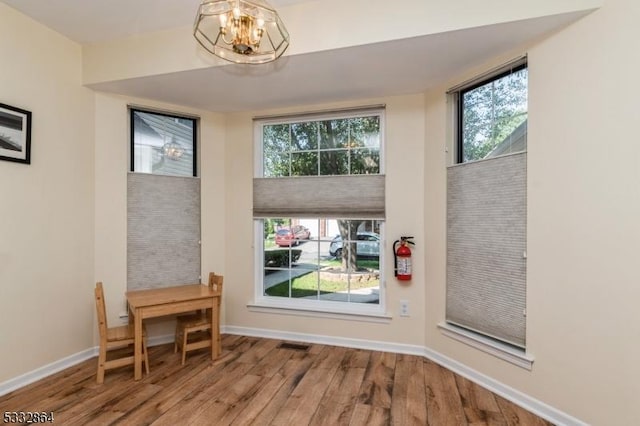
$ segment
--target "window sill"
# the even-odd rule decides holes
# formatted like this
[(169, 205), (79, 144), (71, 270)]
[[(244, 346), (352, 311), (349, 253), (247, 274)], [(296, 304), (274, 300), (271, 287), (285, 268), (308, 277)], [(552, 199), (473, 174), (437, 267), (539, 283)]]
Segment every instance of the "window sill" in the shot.
[(520, 350), (468, 330), (446, 323), (441, 323), (437, 325), (442, 334), (446, 336), (475, 348), (520, 367), (530, 371), (534, 362), (534, 358), (526, 353), (524, 350)]
[(275, 302), (258, 300), (257, 302), (247, 304), (247, 308), (253, 312), (290, 315), (308, 317), (314, 317), (379, 323), (390, 323), (393, 318), (385, 313), (367, 312), (367, 310), (346, 310), (328, 306), (326, 307), (312, 307), (308, 306), (298, 307)]

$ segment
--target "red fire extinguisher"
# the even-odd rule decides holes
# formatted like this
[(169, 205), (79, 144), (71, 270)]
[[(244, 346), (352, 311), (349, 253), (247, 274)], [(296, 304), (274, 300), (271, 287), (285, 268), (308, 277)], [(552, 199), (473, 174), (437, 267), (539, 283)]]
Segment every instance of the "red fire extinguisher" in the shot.
[[(411, 280), (412, 273), (411, 250), (408, 245), (416, 245), (410, 240), (414, 237), (406, 237), (404, 236), (397, 240), (393, 243), (394, 257), (394, 274), (398, 280), (406, 281)], [(398, 248), (395, 247), (399, 244)]]

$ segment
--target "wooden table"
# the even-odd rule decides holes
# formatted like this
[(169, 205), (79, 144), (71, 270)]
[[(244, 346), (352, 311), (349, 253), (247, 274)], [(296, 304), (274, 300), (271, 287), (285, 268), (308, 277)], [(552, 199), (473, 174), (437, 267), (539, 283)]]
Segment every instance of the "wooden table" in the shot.
[(139, 381), (142, 377), (142, 323), (144, 319), (194, 311), (201, 309), (211, 309), (212, 323), (211, 355), (213, 360), (219, 355), (221, 350), (218, 346), (219, 325), (218, 320), (218, 300), (221, 294), (214, 291), (206, 285), (195, 284), (161, 288), (130, 291), (126, 293), (129, 308), (129, 315), (133, 315), (134, 319), (135, 338), (134, 351), (134, 379)]

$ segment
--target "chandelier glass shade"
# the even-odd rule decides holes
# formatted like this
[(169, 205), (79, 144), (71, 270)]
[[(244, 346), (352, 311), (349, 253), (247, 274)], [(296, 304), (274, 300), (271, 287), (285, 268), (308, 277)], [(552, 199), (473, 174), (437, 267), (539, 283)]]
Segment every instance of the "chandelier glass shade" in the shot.
[(184, 152), (184, 148), (172, 139), (170, 142), (164, 144), (162, 148), (163, 155), (169, 159), (177, 161), (183, 156)]
[(264, 0), (203, 0), (199, 8), (194, 25), (194, 35), (198, 42), (209, 52), (228, 61), (245, 64), (260, 64), (273, 61), (282, 55), (289, 45), (289, 35), (277, 12)]

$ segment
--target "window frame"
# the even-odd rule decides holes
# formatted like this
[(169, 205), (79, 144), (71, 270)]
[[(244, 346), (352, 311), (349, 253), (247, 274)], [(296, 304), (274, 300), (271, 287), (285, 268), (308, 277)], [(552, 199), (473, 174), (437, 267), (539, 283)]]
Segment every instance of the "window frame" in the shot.
[[(297, 311), (312, 315), (337, 314), (356, 315), (378, 318), (389, 318), (385, 315), (386, 309), (386, 288), (384, 255), (385, 241), (384, 231), (386, 218), (377, 219), (380, 225), (379, 246), (379, 299), (377, 304), (366, 303), (303, 299), (299, 298), (269, 296), (264, 293), (264, 236), (264, 219), (254, 218), (254, 304), (249, 305), (259, 308), (282, 309), (286, 311)], [(264, 177), (264, 154), (263, 127), (269, 125), (290, 124), (315, 121), (344, 119), (379, 116), (379, 169), (377, 175), (384, 175), (385, 155), (385, 111), (384, 106), (375, 106), (346, 110), (295, 114), (283, 116), (265, 117), (254, 117), (254, 177)], [(343, 219), (347, 220), (356, 219), (355, 217), (323, 217), (319, 215), (314, 218), (304, 216), (308, 219)], [(318, 142), (318, 147), (314, 151), (323, 152)], [(318, 167), (318, 175), (312, 175), (308, 177), (322, 176)], [(359, 176), (357, 173), (342, 176)], [(329, 242), (334, 237), (326, 237)]]
[(474, 160), (464, 161), (464, 137), (463, 133), (464, 121), (464, 95), (471, 91), (524, 69), (528, 69), (528, 62), (526, 57), (514, 62), (512, 67), (505, 66), (499, 67), (498, 73), (494, 75), (491, 73), (479, 76), (469, 83), (464, 83), (457, 88), (449, 90), (449, 93), (454, 94), (456, 98), (455, 117), (455, 164), (462, 164), (471, 161), (480, 161)]
[[(129, 128), (130, 134), (129, 138), (130, 148), (129, 171), (135, 173), (147, 173), (147, 172), (135, 171), (135, 137), (134, 114), (138, 112), (172, 118), (188, 120), (193, 123), (192, 150), (193, 154), (193, 160), (191, 177), (198, 177), (198, 138), (199, 118), (195, 116), (191, 116), (186, 114), (175, 113), (144, 108), (139, 107), (129, 106)], [(168, 174), (165, 176), (176, 176), (189, 177), (185, 175), (176, 175)], [(149, 174), (160, 174), (158, 173), (148, 173)]]

